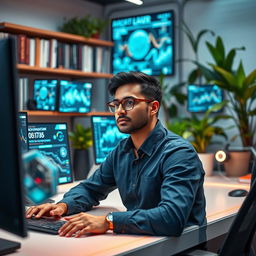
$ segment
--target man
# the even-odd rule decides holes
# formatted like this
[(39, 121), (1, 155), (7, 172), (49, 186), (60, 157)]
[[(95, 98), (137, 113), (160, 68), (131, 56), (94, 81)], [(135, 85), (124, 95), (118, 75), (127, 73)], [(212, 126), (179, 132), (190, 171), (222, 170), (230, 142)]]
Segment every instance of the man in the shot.
[[(60, 236), (80, 236), (87, 233), (104, 233), (110, 229), (117, 233), (161, 235), (179, 236), (185, 227), (193, 225), (202, 225), (205, 220), (205, 201), (203, 189), (204, 173), (201, 162), (191, 144), (165, 129), (157, 118), (162, 96), (159, 83), (156, 79), (141, 72), (120, 72), (112, 78), (109, 85), (109, 90), (114, 99), (108, 103), (109, 108), (115, 113), (116, 123), (121, 132), (130, 134), (129, 138), (122, 140), (92, 176), (67, 192), (62, 200), (56, 204), (44, 204), (32, 207), (27, 212), (27, 219), (34, 215), (37, 219), (44, 215), (59, 217), (63, 215), (78, 214), (64, 218), (68, 221), (59, 229)], [(118, 188), (123, 203), (128, 210), (124, 212), (113, 212), (105, 216), (95, 216), (85, 213), (107, 196), (110, 191)]]

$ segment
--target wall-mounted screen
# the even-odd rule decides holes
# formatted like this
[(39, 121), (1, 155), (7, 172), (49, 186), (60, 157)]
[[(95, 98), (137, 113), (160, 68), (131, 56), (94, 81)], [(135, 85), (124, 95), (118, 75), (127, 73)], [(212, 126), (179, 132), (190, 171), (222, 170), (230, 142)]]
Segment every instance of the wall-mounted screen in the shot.
[(172, 11), (163, 12), (153, 13), (127, 17), (123, 18), (113, 19), (111, 23), (111, 33), (114, 44), (112, 51), (112, 71), (114, 74), (125, 71), (140, 71), (150, 75), (159, 75), (162, 73), (166, 75), (174, 75), (174, 12)]
[(59, 177), (58, 181), (60, 185), (61, 184), (72, 182), (72, 171), (71, 166), (69, 145), (68, 136), (68, 128), (66, 123), (29, 123), (28, 128), (29, 149), (31, 150), (35, 149), (38, 150), (45, 156), (52, 160), (58, 166), (59, 172)]
[(92, 83), (89, 83), (73, 81), (60, 80), (59, 93), (59, 112), (72, 112), (85, 113), (90, 112), (91, 106), (91, 99)]
[(93, 143), (95, 162), (96, 164), (100, 164), (105, 160), (107, 156), (117, 145), (121, 139), (126, 138), (130, 135), (122, 133), (118, 130), (114, 116), (93, 116), (91, 117), (93, 136)]
[(39, 110), (52, 111), (56, 110), (57, 89), (57, 86), (58, 80), (54, 79), (52, 80), (40, 79), (36, 79), (35, 81), (34, 79), (33, 90), (33, 97), (36, 102), (36, 109)]
[(212, 106), (223, 101), (223, 91), (216, 85), (188, 85), (187, 92), (188, 101), (187, 102), (187, 108), (189, 112), (204, 112), (206, 111)]

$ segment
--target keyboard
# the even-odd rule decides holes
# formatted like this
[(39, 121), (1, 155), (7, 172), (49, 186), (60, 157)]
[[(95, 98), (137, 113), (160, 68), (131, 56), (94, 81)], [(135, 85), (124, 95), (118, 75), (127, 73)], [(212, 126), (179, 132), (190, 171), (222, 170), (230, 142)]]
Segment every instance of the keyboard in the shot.
[(27, 219), (27, 223), (28, 229), (35, 231), (44, 232), (44, 233), (53, 234), (57, 235), (59, 229), (66, 221), (59, 220), (45, 219), (40, 219), (30, 218), (32, 219)]

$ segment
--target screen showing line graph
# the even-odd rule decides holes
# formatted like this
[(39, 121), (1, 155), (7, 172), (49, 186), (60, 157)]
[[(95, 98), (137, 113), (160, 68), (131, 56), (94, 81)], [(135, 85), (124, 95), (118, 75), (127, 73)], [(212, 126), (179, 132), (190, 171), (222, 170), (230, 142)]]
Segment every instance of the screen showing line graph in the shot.
[(59, 184), (62, 184), (72, 182), (72, 173), (70, 159), (70, 153), (68, 139), (68, 128), (66, 123), (29, 123), (28, 128), (28, 132), (29, 148), (30, 150), (34, 149), (38, 150), (45, 156), (52, 160), (58, 166), (59, 170)]
[(18, 123), (19, 135), (21, 150), (22, 153), (24, 153), (28, 151), (28, 133), (27, 128), (28, 130), (27, 123), (27, 113), (25, 112), (18, 112)]
[(33, 90), (33, 95), (34, 99), (36, 102), (36, 106), (37, 110), (53, 111), (56, 110), (57, 89), (57, 81), (59, 80), (53, 79), (48, 79), (50, 80), (42, 79), (36, 79), (35, 81), (34, 79)]
[(92, 83), (89, 83), (73, 81), (60, 80), (59, 105), (59, 111), (62, 112), (72, 112), (85, 113), (90, 112), (91, 104), (91, 95)]
[(189, 112), (204, 112), (206, 111), (212, 106), (223, 101), (223, 93), (221, 89), (216, 85), (188, 85), (188, 91), (187, 95), (188, 99), (187, 108)]
[(116, 74), (116, 73), (124, 71), (140, 71), (150, 75), (159, 75), (162, 73), (166, 75), (174, 75), (174, 11), (163, 11), (165, 12), (151, 13), (147, 13), (134, 16), (117, 18), (112, 20), (111, 25), (111, 33), (114, 44), (112, 51), (112, 73)]
[(91, 119), (92, 123), (93, 139), (94, 155), (96, 164), (100, 164), (105, 160), (107, 156), (117, 145), (121, 139), (126, 138), (130, 135), (122, 133), (118, 130), (114, 116), (92, 116)]

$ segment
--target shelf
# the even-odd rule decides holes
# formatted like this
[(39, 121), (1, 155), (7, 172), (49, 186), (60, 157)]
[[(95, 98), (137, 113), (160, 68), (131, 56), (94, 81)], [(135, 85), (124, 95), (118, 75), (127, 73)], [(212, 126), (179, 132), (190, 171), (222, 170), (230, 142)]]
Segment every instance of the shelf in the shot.
[(46, 75), (53, 75), (64, 76), (82, 78), (88, 77), (93, 78), (112, 78), (113, 75), (108, 73), (85, 72), (78, 70), (65, 69), (57, 68), (56, 69), (50, 68), (44, 68), (32, 66), (29, 66), (25, 64), (18, 64), (17, 67), (19, 71), (20, 74), (27, 74)]
[(28, 116), (56, 116), (60, 117), (61, 116), (68, 117), (72, 116), (79, 117), (89, 117), (94, 115), (107, 116), (112, 116), (115, 114), (108, 112), (98, 112), (80, 113), (66, 113), (54, 111), (29, 111), (25, 110), (23, 111), (27, 111)]
[(99, 39), (90, 38), (86, 38), (82, 36), (65, 33), (41, 29), (20, 25), (10, 23), (6, 22), (2, 22), (1, 24), (0, 22), (0, 31), (5, 32), (17, 34), (25, 34), (32, 37), (46, 38), (50, 39), (54, 38), (61, 41), (65, 42), (82, 43), (97, 46), (113, 47), (113, 42), (108, 41)]

